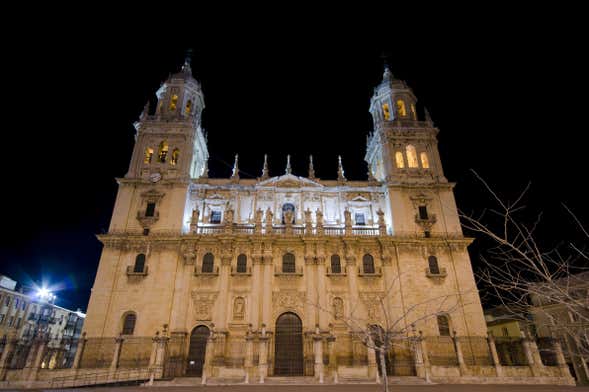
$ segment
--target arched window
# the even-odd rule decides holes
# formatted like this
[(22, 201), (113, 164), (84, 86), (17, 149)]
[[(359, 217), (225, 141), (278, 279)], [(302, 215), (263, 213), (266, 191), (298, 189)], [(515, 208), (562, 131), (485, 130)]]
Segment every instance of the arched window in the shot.
[(386, 103), (382, 105), (383, 115), (385, 121), (389, 121), (390, 119), (390, 109), (388, 104)]
[(428, 261), (429, 266), (429, 270), (431, 274), (440, 274), (440, 272), (437, 258), (434, 256), (429, 256)]
[(407, 115), (406, 106), (404, 101), (400, 99), (396, 101), (397, 109), (399, 116), (406, 117)]
[(169, 148), (167, 141), (163, 140), (159, 145), (158, 152), (158, 158), (161, 163), (165, 163), (166, 161), (167, 156)]
[(122, 334), (125, 335), (132, 335), (134, 332), (134, 330), (136, 322), (136, 314), (132, 312), (125, 314), (123, 321)]
[(204, 273), (211, 273), (213, 272), (214, 264), (214, 257), (212, 253), (206, 253), (203, 258), (202, 271)]
[(237, 272), (240, 273), (246, 273), (247, 271), (247, 256), (244, 254), (240, 254), (237, 258)]
[(282, 272), (285, 273), (295, 273), (296, 271), (295, 260), (295, 256), (291, 253), (287, 253), (283, 255), (282, 268)]
[(439, 331), (439, 335), (442, 336), (450, 336), (450, 330), (449, 317), (446, 315), (439, 315), (437, 316), (437, 320)]
[(371, 274), (375, 273), (374, 259), (373, 258), (370, 254), (365, 254), (363, 257), (363, 273), (367, 274)]
[(154, 151), (153, 150), (153, 149), (148, 147), (147, 149), (146, 147), (144, 159), (144, 163), (151, 163)]
[(186, 115), (189, 115), (191, 113), (192, 105), (192, 101), (190, 100), (188, 100), (186, 104), (185, 111)]
[(170, 111), (175, 111), (177, 106), (178, 97), (179, 96), (175, 94), (171, 96), (170, 105)]
[(134, 266), (133, 271), (133, 272), (138, 273), (140, 273), (144, 271), (145, 266), (145, 262), (146, 258), (145, 254), (138, 254), (136, 257)]
[(422, 168), (427, 169), (429, 168), (429, 162), (428, 157), (426, 152), (422, 152), (420, 155), (421, 159)]
[(171, 165), (175, 165), (178, 163), (179, 153), (179, 149), (177, 148), (175, 148), (172, 153), (171, 159), (170, 162)]
[(397, 169), (398, 168), (404, 168), (405, 166), (403, 154), (401, 151), (397, 151), (395, 154), (395, 160)]
[(412, 145), (407, 145), (406, 150), (407, 159), (409, 168), (416, 168), (418, 167), (418, 163), (416, 150), (414, 146)]
[(341, 273), (341, 266), (340, 259), (339, 255), (335, 254), (331, 256), (331, 273), (335, 273), (337, 274)]

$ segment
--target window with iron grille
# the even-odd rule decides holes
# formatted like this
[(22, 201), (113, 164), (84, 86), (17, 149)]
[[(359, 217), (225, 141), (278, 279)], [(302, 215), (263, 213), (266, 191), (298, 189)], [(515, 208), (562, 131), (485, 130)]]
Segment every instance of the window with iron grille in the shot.
[(331, 272), (334, 273), (338, 274), (341, 273), (341, 264), (339, 255), (335, 254), (331, 256)]
[(247, 256), (244, 254), (240, 254), (237, 259), (237, 272), (240, 273), (246, 273), (247, 271)]
[(282, 270), (283, 273), (295, 273), (296, 271), (295, 260), (295, 256), (294, 255), (290, 253), (286, 253), (283, 257)]
[(374, 274), (375, 272), (374, 260), (372, 256), (369, 254), (365, 254), (363, 257), (363, 273), (368, 274)]
[(213, 254), (209, 253), (208, 253), (203, 256), (202, 272), (205, 273), (212, 273), (214, 269), (214, 258)]

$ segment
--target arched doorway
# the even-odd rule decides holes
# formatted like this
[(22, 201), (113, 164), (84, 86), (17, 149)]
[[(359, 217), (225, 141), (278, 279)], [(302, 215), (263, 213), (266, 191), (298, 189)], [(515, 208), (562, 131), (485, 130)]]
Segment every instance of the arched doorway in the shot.
[(293, 313), (284, 313), (276, 320), (275, 339), (274, 376), (303, 376), (303, 344), (302, 323), (299, 317)]
[(187, 376), (200, 377), (202, 376), (203, 367), (205, 358), (207, 341), (210, 333), (208, 327), (201, 325), (194, 328), (191, 334), (187, 361), (186, 374)]

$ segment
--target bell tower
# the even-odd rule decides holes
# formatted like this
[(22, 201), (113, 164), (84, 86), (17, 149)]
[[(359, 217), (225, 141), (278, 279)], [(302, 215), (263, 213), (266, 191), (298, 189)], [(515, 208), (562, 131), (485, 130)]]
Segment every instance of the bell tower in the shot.
[(204, 98), (200, 83), (193, 77), (189, 59), (187, 58), (180, 72), (171, 75), (162, 85), (156, 93), (157, 103), (154, 115), (149, 113), (150, 108), (148, 103), (138, 121), (134, 124), (137, 131), (136, 136), (136, 143), (131, 162), (126, 178), (156, 179), (157, 178), (186, 180), (190, 178), (196, 179), (202, 175), (208, 158), (208, 153), (205, 136), (201, 126), (201, 118), (204, 107)]
[[(369, 166), (372, 176), (386, 187), (389, 203), (388, 219), (393, 231), (398, 232), (428, 236), (435, 232), (461, 231), (452, 190), (453, 184), (450, 184), (444, 176), (438, 149), (437, 135), (439, 131), (433, 124), (426, 110), (424, 120), (419, 118), (416, 108), (417, 99), (410, 87), (403, 81), (395, 78), (386, 65), (382, 80), (374, 90), (369, 109), (373, 119), (374, 128), (367, 140), (367, 150), (365, 159)], [(444, 214), (443, 225), (440, 218)]]

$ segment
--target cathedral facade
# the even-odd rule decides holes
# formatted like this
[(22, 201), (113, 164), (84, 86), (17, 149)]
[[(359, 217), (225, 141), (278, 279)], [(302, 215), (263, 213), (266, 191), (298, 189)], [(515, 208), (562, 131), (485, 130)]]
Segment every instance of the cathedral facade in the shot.
[[(157, 92), (158, 103), (153, 114), (146, 108), (136, 124), (136, 141), (128, 173), (118, 180), (119, 188), (109, 232), (98, 236), (104, 245), (84, 325), (87, 340), (117, 337), (116, 344), (142, 336), (168, 338), (167, 354), (174, 366), (169, 375), (258, 381), (277, 376), (312, 376), (323, 381), (377, 377), (381, 357), (375, 354), (374, 341), (384, 337), (396, 340), (386, 355), (386, 369), (395, 376), (422, 376), (437, 365), (456, 368), (457, 378), (467, 365), (457, 337), (487, 339), (485, 321), (467, 249), (472, 240), (463, 236), (453, 193), (453, 184), (444, 177), (437, 145), (437, 129), (428, 117), (419, 120), (416, 111), (416, 98), (410, 88), (386, 69), (381, 83), (375, 88), (369, 109), (375, 125), (368, 138), (365, 159), (370, 169), (366, 181), (347, 180), (340, 160), (337, 180), (316, 179), (311, 159), (307, 176), (294, 175), (288, 161), (283, 175), (269, 177), (266, 159), (259, 179), (241, 179), (237, 159), (231, 178), (208, 178), (208, 148), (201, 124), (205, 96), (187, 61), (180, 72), (171, 76)], [(450, 364), (435, 364), (447, 348), (455, 354)], [(100, 356), (88, 345), (80, 363)], [(428, 356), (424, 344), (431, 337)], [(487, 351), (492, 372), (494, 358)], [(469, 353), (476, 357), (472, 344)], [(372, 336), (367, 330), (381, 332)]]

